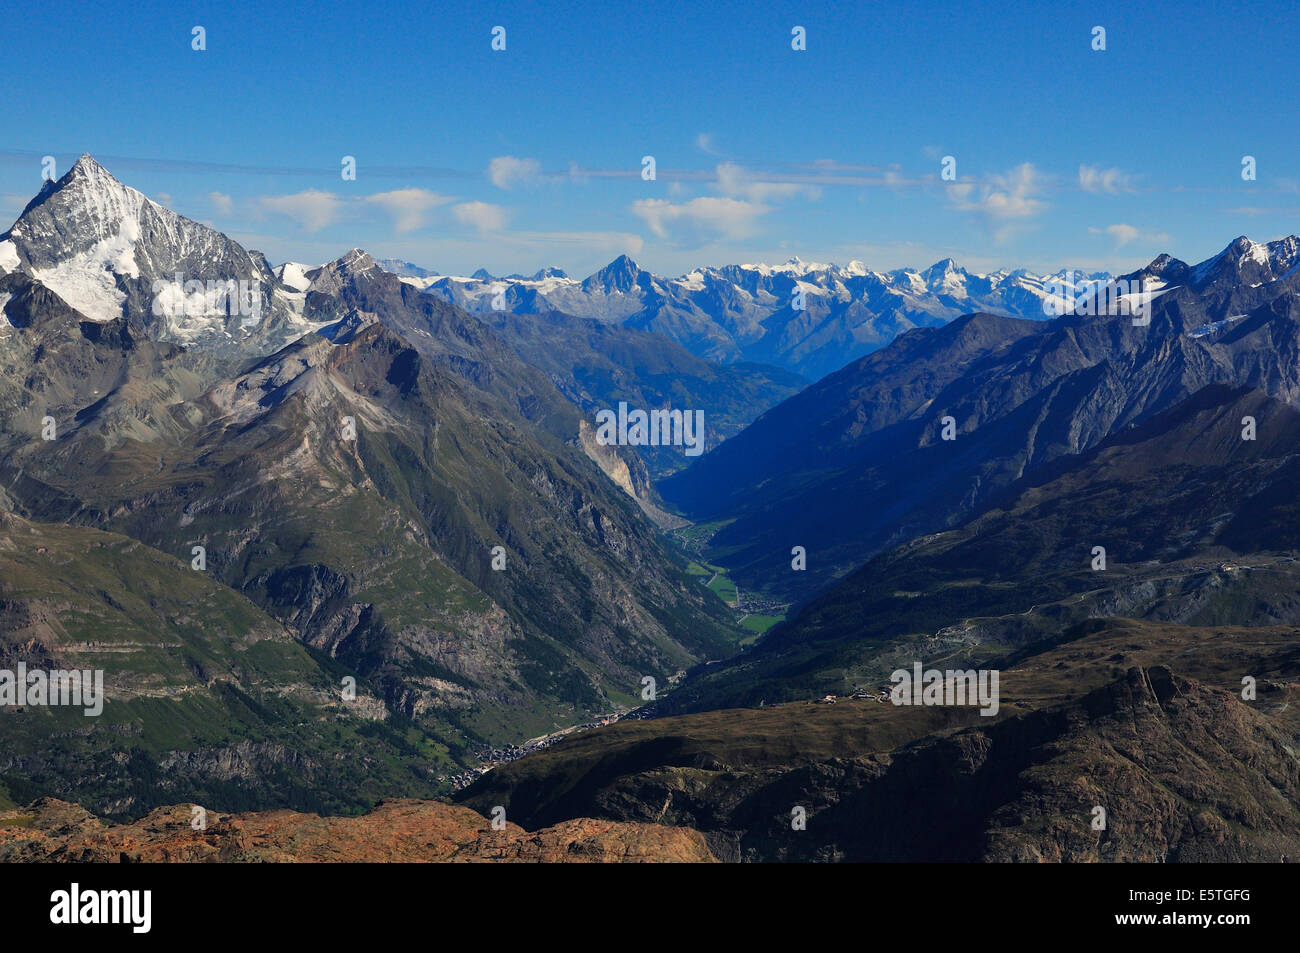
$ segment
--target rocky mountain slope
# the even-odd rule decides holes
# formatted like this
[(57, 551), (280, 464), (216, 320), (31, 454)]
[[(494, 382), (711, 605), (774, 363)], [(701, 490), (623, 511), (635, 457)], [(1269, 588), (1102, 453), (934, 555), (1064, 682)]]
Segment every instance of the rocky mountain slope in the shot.
[(7, 512), (0, 515), (0, 670), (102, 670), (105, 698), (100, 715), (86, 717), (83, 707), (5, 705), (0, 710), (0, 789), (23, 801), (49, 793), (91, 804), (108, 817), (135, 817), (186, 795), (239, 808), (260, 803), (296, 803), (316, 810), (353, 811), (385, 793), (428, 794), (439, 789), (438, 775), (456, 764), (446, 747), (392, 719), (382, 700), (362, 681), (355, 698), (344, 704), (341, 687), (349, 669), (298, 641), (293, 632), (241, 595), (177, 558), (130, 538), (82, 526), (33, 523)]
[[(95, 666), (107, 685), (101, 717), (41, 706), (0, 712), (0, 807), (48, 796), (78, 801), (113, 827), (65, 805), (45, 801), (0, 826), (0, 854), (36, 859), (1274, 860), (1299, 848), (1296, 626), (1300, 624), (1300, 241), (1239, 241), (1194, 267), (1164, 255), (1125, 280), (1142, 280), (1150, 322), (1090, 308), (1043, 320), (1051, 285), (1022, 273), (975, 277), (944, 261), (922, 274), (794, 263), (700, 271), (667, 283), (622, 258), (582, 283), (549, 270), (530, 278), (459, 280), (383, 265), (359, 249), (313, 268), (260, 256), (124, 187), (88, 157), (43, 189), (0, 241), (0, 665)], [(919, 660), (1004, 673), (1002, 704), (991, 719), (961, 707), (896, 707), (880, 699), (891, 672)], [(490, 832), (478, 816), (429, 802), (488, 749), (641, 705), (642, 678), (665, 687), (640, 716), (546, 745), (483, 776), (462, 797), (533, 831)], [(708, 454), (689, 467), (677, 447), (600, 446), (593, 417), (618, 403), (705, 410)], [(746, 633), (704, 582), (729, 573), (747, 594), (798, 602), (789, 619), (738, 652)], [(693, 563), (661, 531), (690, 519)], [(803, 379), (738, 357), (832, 374), (801, 391)], [(213, 825), (192, 832), (186, 802), (212, 804)], [(260, 295), (231, 307), (220, 289), (244, 281)]]
[[(143, 299), (153, 277), (185, 270), (225, 278), (260, 256), (151, 204), (84, 157), (62, 180), (43, 189), (5, 239), (18, 249), (16, 267), (7, 267), (0, 365), (0, 505), (25, 523), (123, 536), (230, 595), (305, 652), (307, 674), (286, 672), (284, 725), (310, 724), (323, 716), (290, 700), (294, 681), (327, 682), (332, 696), (349, 676), (378, 709), (376, 758), (392, 759), (373, 776), (399, 794), (433, 792), (450, 767), (475, 763), (478, 746), (520, 740), (630, 704), (647, 674), (664, 680), (702, 658), (723, 656), (740, 636), (724, 607), (687, 576), (684, 563), (637, 504), (649, 502), (649, 480), (623, 488), (602, 471), (582, 439), (585, 411), (481, 320), (404, 284), (359, 250), (303, 275), (286, 268), (268, 276), (267, 321), (251, 327), (184, 312), (182, 325), (160, 317)], [(246, 737), (238, 710), (210, 697), (213, 668), (188, 658), (183, 623), (163, 617), (151, 626), (179, 680), (178, 697), (217, 704), (211, 732), (172, 732), (162, 726), (192, 716), (156, 704), (127, 733), (145, 741), (132, 765), (85, 775), (75, 768), (76, 735), (37, 737), (54, 724), (33, 721), (29, 748), (6, 766), (6, 784), (30, 794), (79, 792), (97, 810), (129, 817), (160, 803), (161, 791), (122, 793), (123, 779), (193, 762), (194, 771), (172, 770), (172, 799), (211, 790), (201, 778), (232, 765), (219, 779), (228, 804), (331, 806), (339, 786), (349, 807), (372, 796), (322, 770), (291, 791), (264, 782), (282, 769), (264, 760), (250, 765), (240, 744), (287, 745), (293, 734), (263, 725)], [(99, 598), (125, 606), (132, 582), (103, 573), (93, 546), (85, 568), (66, 561), (45, 565), (53, 586), (76, 590), (80, 572), (107, 579)], [(326, 725), (295, 740), (304, 764), (327, 765), (356, 726)], [(36, 612), (37, 596), (13, 591), (12, 570), (31, 561), (29, 534), (16, 533), (0, 559), (17, 614)], [(122, 243), (86, 296), (64, 280), (83, 271), (71, 249), (105, 247)], [(131, 660), (110, 654), (108, 712), (120, 712)], [(45, 638), (56, 652), (96, 628), (58, 619)], [(625, 465), (641, 460), (629, 447), (611, 449)], [(243, 693), (253, 680), (235, 672), (231, 682)], [(92, 315), (70, 305), (54, 287), (74, 296)], [(90, 730), (91, 749), (110, 736)]]
[[(574, 814), (682, 825), (703, 831), (715, 854), (726, 861), (1275, 861), (1294, 858), (1300, 843), (1300, 773), (1295, 754), (1300, 728), (1294, 713), (1300, 675), (1296, 628), (1232, 629), (1111, 620), (1073, 627), (1052, 645), (1002, 660), (1001, 709), (994, 719), (963, 708), (897, 706), (871, 697), (727, 710), (621, 724), (494, 770), (461, 796), (471, 806), (502, 804), (525, 825), (551, 824)], [(1258, 679), (1259, 695), (1248, 702), (1241, 697), (1242, 676)], [(972, 660), (950, 655), (938, 665), (959, 668)], [(792, 811), (804, 808), (806, 828), (792, 826)], [(1103, 808), (1105, 829), (1093, 826)]]
[[(1213, 385), (1166, 412), (1109, 439), (1089, 453), (1063, 458), (1034, 476), (1022, 478), (981, 515), (954, 530), (923, 536), (878, 555), (838, 584), (808, 602), (791, 621), (774, 629), (752, 650), (699, 672), (663, 704), (669, 709), (745, 705), (852, 690), (853, 685), (881, 677), (879, 654), (891, 644), (950, 649), (982, 644), (1016, 646), (1051, 637), (1063, 627), (1088, 618), (1117, 615), (1199, 624), (1271, 624), (1300, 621), (1299, 581), (1300, 527), (1293, 502), (1300, 490), (1300, 412), (1259, 392)], [(1242, 440), (1244, 418), (1254, 419), (1255, 440)], [(1095, 547), (1104, 549), (1104, 568), (1096, 568)]]
[(108, 826), (74, 804), (45, 798), (25, 809), (0, 814), (0, 862), (143, 863), (333, 863), (422, 862), (623, 863), (652, 862), (695, 863), (715, 861), (698, 833), (671, 827), (582, 819), (531, 832), (508, 822), (503, 830), (493, 830), (490, 821), (468, 809), (430, 801), (388, 800), (360, 817), (327, 817), (284, 811), (232, 815), (208, 813), (203, 830), (193, 830), (193, 805), (160, 808), (131, 824)]
[[(1039, 323), (975, 313), (939, 328), (907, 332), (887, 348), (855, 362), (770, 411), (727, 443), (660, 486), (663, 497), (695, 521), (725, 521), (706, 555), (731, 569), (739, 585), (804, 599), (891, 545), (966, 522), (1012, 482), (1060, 458), (1088, 450), (1215, 383), (1257, 388), (1284, 402), (1300, 404), (1300, 308), (1300, 272), (1287, 271), (1294, 243), (1257, 244), (1238, 239), (1221, 255), (1195, 268), (1160, 259), (1146, 270), (1170, 281), (1152, 303), (1149, 325), (1135, 326), (1130, 315), (1069, 314)], [(790, 571), (791, 547), (800, 545), (808, 552), (807, 572)], [(1275, 280), (1255, 284), (1264, 267)]]
[[(503, 803), (526, 824), (552, 823), (570, 813), (680, 824), (705, 832), (716, 855), (727, 860), (981, 861), (1274, 861), (1294, 857), (1300, 838), (1295, 694), (1300, 676), (1300, 563), (1294, 500), (1300, 492), (1300, 410), (1256, 387), (1217, 383), (1126, 423), (1087, 448), (1061, 449), (990, 491), (972, 518), (947, 531), (923, 534), (879, 554), (733, 659), (698, 668), (645, 712), (654, 717), (564, 744), (489, 773), (462, 796), (470, 804)], [(894, 706), (887, 699), (892, 671), (925, 666), (1001, 672), (1000, 708), (991, 719), (965, 706)], [(1285, 395), (1291, 375), (1256, 339), (1288, 341), (1291, 305), (1281, 299), (1238, 323), (1239, 335), (1214, 340), (1214, 359), (1235, 345), (1243, 375)], [(1149, 365), (1127, 364), (1130, 399), (1158, 405), (1156, 383), (1203, 373), (1188, 335), (1164, 335)], [(987, 355), (973, 319), (937, 333), (967, 337), (965, 366), (958, 360), (949, 379), (978, 378)], [(995, 426), (973, 433), (985, 457), (997, 446)], [(1062, 422), (1049, 414), (1030, 417), (1055, 434)], [(806, 830), (790, 826), (795, 808), (806, 811)], [(1106, 828), (1093, 827), (1097, 807), (1105, 810)]]

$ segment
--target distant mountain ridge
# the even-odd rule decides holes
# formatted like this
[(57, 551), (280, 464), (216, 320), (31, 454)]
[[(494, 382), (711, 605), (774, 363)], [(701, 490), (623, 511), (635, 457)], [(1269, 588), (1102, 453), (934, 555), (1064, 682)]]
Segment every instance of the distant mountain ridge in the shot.
[[(1152, 283), (1149, 325), (1135, 326), (1130, 315), (1069, 314), (1035, 321), (983, 313), (963, 316), (942, 327), (913, 329), (880, 350), (858, 359), (767, 412), (740, 433), (658, 487), (664, 498), (696, 522), (728, 521), (712, 540), (711, 553), (733, 570), (738, 584), (801, 598), (880, 551), (914, 537), (959, 525), (987, 504), (999, 489), (1057, 458), (1078, 454), (1215, 383), (1260, 389), (1277, 399), (1300, 407), (1300, 241), (1290, 238), (1263, 244), (1239, 237), (1218, 255), (1193, 267), (1164, 255), (1126, 280)], [(790, 548), (797, 544), (808, 548), (808, 572), (790, 572)], [(955, 440), (940, 440), (940, 421), (952, 417)]]
[[(386, 260), (379, 264), (416, 287), (476, 314), (498, 309), (518, 314), (555, 312), (653, 331), (671, 338), (698, 356), (714, 361), (755, 361), (777, 365), (816, 379), (882, 346), (910, 328), (940, 325), (974, 310), (1041, 319), (1053, 285), (1081, 290), (1109, 279), (1108, 273), (1068, 270), (1041, 276), (1022, 270), (977, 274), (966, 271), (949, 257), (927, 268), (874, 272), (856, 259), (843, 266), (790, 259), (781, 265), (745, 264), (697, 268), (678, 278), (661, 277), (639, 267), (628, 255), (622, 255), (585, 279), (575, 279), (556, 268), (545, 268), (530, 276), (493, 276), (482, 268), (468, 276), (439, 274), (406, 261)], [(802, 290), (804, 309), (796, 307), (795, 292)]]
[[(518, 275), (499, 277), (480, 269), (470, 276), (441, 274), (399, 260), (380, 263), (415, 286), (476, 314), (495, 309), (520, 314), (557, 312), (654, 331), (671, 338), (702, 358), (726, 362), (745, 360), (774, 364), (816, 380), (882, 347), (912, 328), (940, 326), (968, 313), (981, 312), (1041, 321), (1059, 315), (1063, 298), (1076, 299), (1118, 277), (1144, 281), (1155, 296), (1179, 285), (1201, 292), (1227, 277), (1243, 289), (1260, 288), (1290, 277), (1300, 262), (1300, 239), (1292, 236), (1264, 244), (1241, 236), (1217, 255), (1194, 266), (1164, 253), (1143, 268), (1123, 276), (1077, 268), (1038, 274), (1025, 269), (972, 273), (948, 257), (924, 269), (904, 268), (878, 273), (856, 259), (842, 266), (792, 258), (780, 265), (744, 264), (697, 268), (677, 278), (661, 277), (641, 268), (624, 254), (585, 279), (570, 278), (558, 269), (544, 268), (528, 278)], [(802, 289), (805, 309), (795, 308), (794, 295)]]

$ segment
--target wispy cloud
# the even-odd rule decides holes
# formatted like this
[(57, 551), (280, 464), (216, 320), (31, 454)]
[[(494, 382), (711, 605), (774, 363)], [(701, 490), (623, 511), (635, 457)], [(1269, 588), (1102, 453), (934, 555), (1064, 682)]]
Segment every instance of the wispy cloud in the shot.
[(452, 210), (458, 221), (472, 226), (482, 233), (499, 231), (505, 228), (506, 220), (506, 210), (500, 206), (479, 201), (457, 204)]
[(508, 190), (517, 185), (536, 185), (542, 178), (540, 162), (535, 159), (510, 156), (500, 156), (490, 159), (487, 172), (490, 181), (499, 188)]
[(410, 188), (368, 195), (363, 200), (385, 210), (393, 219), (395, 228), (398, 233), (409, 232), (425, 226), (428, 222), (429, 211), (452, 202), (452, 198), (432, 191), (416, 188)]
[(1122, 246), (1136, 240), (1140, 237), (1140, 230), (1133, 226), (1125, 224), (1113, 224), (1105, 228), (1104, 232), (1110, 235), (1116, 239), (1117, 245)]
[(1105, 234), (1115, 239), (1116, 249), (1140, 240), (1148, 244), (1165, 245), (1170, 241), (1168, 234), (1163, 232), (1145, 231), (1129, 224), (1117, 223), (1102, 228), (1090, 227), (1089, 232), (1093, 234)]
[(352, 227), (369, 224), (374, 226), (389, 222), (395, 235), (404, 235), (440, 222), (444, 225), (452, 221), (470, 225), (481, 231), (502, 228), (505, 221), (505, 211), (501, 207), (479, 202), (460, 203), (440, 217), (437, 210), (456, 202), (455, 197), (419, 188), (408, 188), (354, 196), (319, 190), (311, 190), (282, 196), (262, 196), (239, 203), (220, 193), (210, 193), (209, 199), (218, 211), (231, 215), (241, 204), (255, 219), (268, 213), (293, 221), (306, 233), (313, 234), (333, 225), (344, 223)]
[[(342, 155), (337, 163), (314, 166), (286, 166), (225, 163), (175, 158), (166, 159), (95, 153), (95, 160), (115, 174), (126, 172), (251, 175), (260, 177), (271, 176), (315, 177), (339, 179)], [(396, 165), (370, 164), (359, 154), (359, 173), (367, 178), (372, 177), (411, 179), (437, 179), (444, 178), (467, 179), (476, 177), (479, 173), (467, 169), (414, 165)], [(0, 150), (0, 164), (30, 164), (38, 169), (42, 152), (28, 150)], [(61, 172), (78, 156), (70, 153), (63, 155), (58, 167)]]
[(770, 210), (768, 206), (736, 198), (716, 197), (699, 197), (680, 204), (661, 199), (644, 199), (633, 203), (631, 211), (644, 222), (657, 237), (667, 238), (669, 224), (679, 223), (731, 238), (743, 237), (752, 233), (755, 220)]
[(1087, 192), (1113, 194), (1134, 191), (1132, 177), (1127, 173), (1117, 168), (1103, 170), (1096, 167), (1085, 165), (1080, 165), (1078, 178), (1080, 188)]
[(716, 147), (712, 133), (700, 132), (696, 137), (695, 144), (698, 149), (708, 155), (717, 156), (721, 154)]
[(308, 190), (300, 193), (281, 196), (264, 196), (259, 199), (260, 206), (266, 210), (289, 219), (309, 233), (316, 232), (336, 222), (342, 214), (344, 203), (338, 196), (332, 193), (318, 190)]
[(727, 196), (738, 197), (754, 203), (763, 203), (773, 199), (788, 198), (803, 194), (810, 198), (817, 198), (820, 193), (816, 187), (798, 182), (776, 180), (747, 169), (736, 163), (721, 163), (716, 168), (718, 190)]
[(947, 186), (947, 193), (955, 209), (979, 215), (994, 231), (995, 241), (1004, 241), (1025, 228), (1029, 220), (1046, 210), (1048, 204), (1037, 197), (1045, 187), (1044, 179), (1031, 163), (1023, 163), (1004, 175), (994, 175), (983, 183), (960, 183)]

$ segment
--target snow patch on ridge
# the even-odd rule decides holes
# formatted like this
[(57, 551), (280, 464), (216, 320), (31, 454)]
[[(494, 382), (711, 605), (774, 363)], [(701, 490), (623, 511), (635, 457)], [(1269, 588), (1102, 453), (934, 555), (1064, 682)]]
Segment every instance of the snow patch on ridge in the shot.
[(140, 273), (135, 260), (135, 245), (139, 238), (138, 223), (127, 218), (116, 236), (102, 240), (84, 252), (65, 258), (52, 267), (32, 270), (34, 277), (91, 320), (103, 322), (113, 320), (121, 316), (126, 296), (117, 286), (115, 274), (138, 279)]
[(1196, 339), (1213, 336), (1238, 321), (1247, 317), (1246, 313), (1228, 316), (1221, 320), (1207, 323), (1186, 333), (1190, 337)]
[(286, 262), (277, 269), (277, 275), (282, 283), (294, 291), (299, 292), (306, 292), (312, 281), (306, 276), (306, 272), (313, 269), (307, 266), (294, 262)]

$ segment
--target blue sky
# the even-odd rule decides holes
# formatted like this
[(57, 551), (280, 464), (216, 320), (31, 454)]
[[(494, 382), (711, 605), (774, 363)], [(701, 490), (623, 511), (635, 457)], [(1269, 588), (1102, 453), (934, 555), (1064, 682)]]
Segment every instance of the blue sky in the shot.
[[(581, 277), (624, 251), (655, 272), (676, 276), (697, 265), (780, 260), (861, 261), (882, 270), (952, 257), (971, 269), (1076, 267), (1127, 270), (1165, 251), (1193, 262), (1212, 255), (1241, 233), (1261, 241), (1300, 231), (1300, 133), (1292, 88), (1300, 20), (1286, 4), (1146, 3), (908, 3), (538, 3), (485, 4), (42, 3), (6, 10), (5, 91), (0, 97), (0, 212), (6, 226), (40, 185), (42, 155), (54, 155), (61, 175), (78, 154), (89, 151), (125, 183), (280, 260), (325, 261), (355, 246), (450, 273), (533, 271), (552, 264)], [(956, 182), (940, 180), (941, 158), (956, 158)], [(356, 181), (340, 177), (344, 155), (357, 158)], [(492, 27), (506, 27), (506, 50), (492, 51)], [(790, 49), (795, 25), (806, 27), (806, 51)], [(643, 181), (640, 159), (655, 156), (657, 178)], [(206, 28), (206, 51), (191, 49), (193, 26)], [(1256, 157), (1257, 180), (1240, 177), (1245, 155)], [(1106, 27), (1106, 51), (1091, 49), (1096, 25)]]

